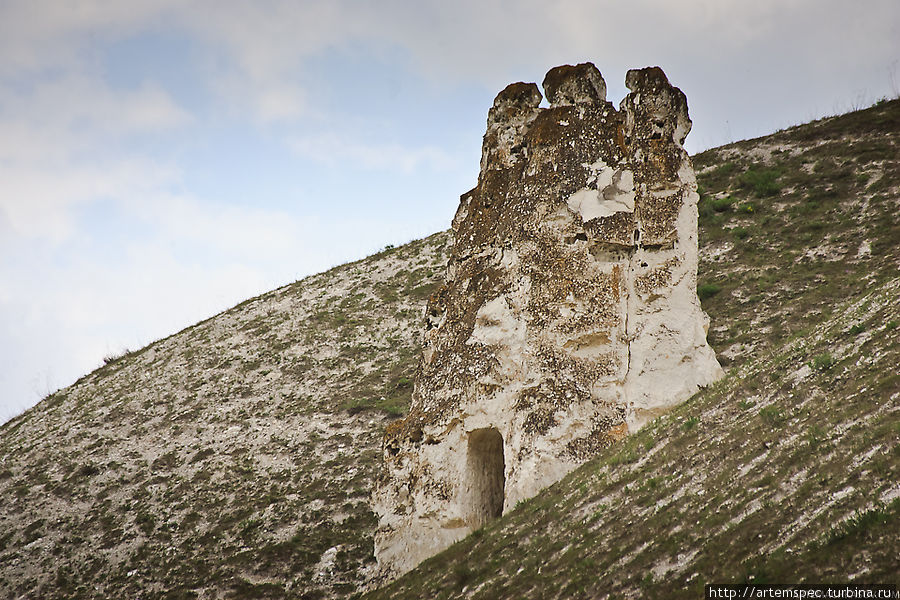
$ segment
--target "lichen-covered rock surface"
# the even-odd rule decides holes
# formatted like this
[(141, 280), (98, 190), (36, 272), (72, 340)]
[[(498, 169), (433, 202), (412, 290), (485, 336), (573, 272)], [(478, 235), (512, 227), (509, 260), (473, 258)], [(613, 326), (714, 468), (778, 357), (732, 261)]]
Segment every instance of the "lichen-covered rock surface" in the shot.
[(706, 338), (708, 322), (695, 293), (698, 259), (696, 182), (689, 158), (682, 145), (691, 125), (685, 97), (657, 67), (629, 71), (625, 82), (631, 91), (617, 111), (605, 98), (606, 85), (599, 71), (590, 63), (553, 68), (542, 82), (550, 107), (540, 109), (541, 95), (535, 84), (513, 83), (498, 94), (488, 115), (478, 186), (463, 196), (453, 224), (454, 242), (445, 285), (429, 299), (422, 353), (409, 416), (387, 428), (384, 444), (385, 472), (373, 498), (380, 518), (375, 554), (386, 576), (402, 573), (555, 481), (604, 448), (723, 375)]

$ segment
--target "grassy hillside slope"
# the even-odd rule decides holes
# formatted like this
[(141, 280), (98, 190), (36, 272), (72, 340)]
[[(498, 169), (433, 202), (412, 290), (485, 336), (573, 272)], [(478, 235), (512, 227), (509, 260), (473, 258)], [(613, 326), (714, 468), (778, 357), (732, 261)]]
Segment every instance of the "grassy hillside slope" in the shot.
[(448, 236), (443, 233), (300, 281), (255, 299), (104, 366), (0, 428), (0, 598), (263, 598), (344, 596), (358, 589), (374, 564), (371, 541), (376, 519), (367, 505), (384, 425), (406, 409), (418, 353), (422, 306), (445, 267)]
[[(694, 158), (702, 189), (700, 293), (712, 321), (710, 340), (730, 372), (727, 379), (541, 495), (423, 566), (377, 596), (421, 598), (423, 590), (445, 597), (567, 597), (639, 590), (672, 581), (694, 587), (707, 578), (847, 578), (878, 579), (897, 557), (898, 405), (898, 269), (900, 265), (900, 102), (894, 102), (709, 151)], [(321, 598), (355, 596), (373, 569), (372, 536), (376, 520), (367, 503), (377, 466), (381, 430), (408, 405), (425, 299), (442, 275), (450, 237), (442, 233), (273, 291), (108, 364), (0, 428), (0, 598)]]

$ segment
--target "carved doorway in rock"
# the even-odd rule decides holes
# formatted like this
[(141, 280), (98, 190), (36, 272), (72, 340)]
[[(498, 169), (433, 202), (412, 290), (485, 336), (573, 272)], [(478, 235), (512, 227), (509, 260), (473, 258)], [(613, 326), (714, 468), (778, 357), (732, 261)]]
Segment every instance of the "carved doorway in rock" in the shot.
[(472, 431), (469, 435), (468, 442), (467, 472), (468, 478), (468, 524), (475, 529), (502, 515), (503, 510), (505, 481), (505, 467), (503, 438), (496, 428), (486, 428)]

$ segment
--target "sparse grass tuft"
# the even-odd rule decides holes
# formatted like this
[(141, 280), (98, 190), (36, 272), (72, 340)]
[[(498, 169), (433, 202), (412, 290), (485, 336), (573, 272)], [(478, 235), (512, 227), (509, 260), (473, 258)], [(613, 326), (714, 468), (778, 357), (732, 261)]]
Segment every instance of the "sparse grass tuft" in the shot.
[(759, 414), (764, 423), (765, 423), (771, 427), (780, 427), (786, 420), (783, 410), (776, 406), (771, 405), (760, 409)]
[(117, 353), (111, 353), (103, 357), (103, 361), (104, 365), (109, 365), (117, 362), (125, 358), (131, 354), (131, 350), (126, 348), (121, 351)]
[(848, 519), (831, 529), (826, 536), (825, 546), (833, 546), (852, 536), (864, 536), (871, 530), (884, 525), (897, 518), (897, 510), (900, 504), (896, 498), (890, 506), (880, 503), (876, 507), (864, 511), (858, 510)]
[(700, 418), (696, 416), (690, 416), (682, 422), (682, 429), (685, 431), (689, 431), (695, 427), (700, 421)]

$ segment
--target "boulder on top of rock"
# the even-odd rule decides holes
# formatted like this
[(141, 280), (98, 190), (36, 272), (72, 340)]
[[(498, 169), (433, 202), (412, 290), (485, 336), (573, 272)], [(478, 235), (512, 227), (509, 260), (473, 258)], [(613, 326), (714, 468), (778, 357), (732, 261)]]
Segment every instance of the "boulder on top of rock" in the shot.
[(599, 70), (591, 63), (582, 63), (577, 65), (564, 65), (553, 68), (546, 75), (542, 83), (547, 99), (551, 106), (563, 106), (586, 103), (591, 104), (604, 103), (606, 99), (606, 84)]

